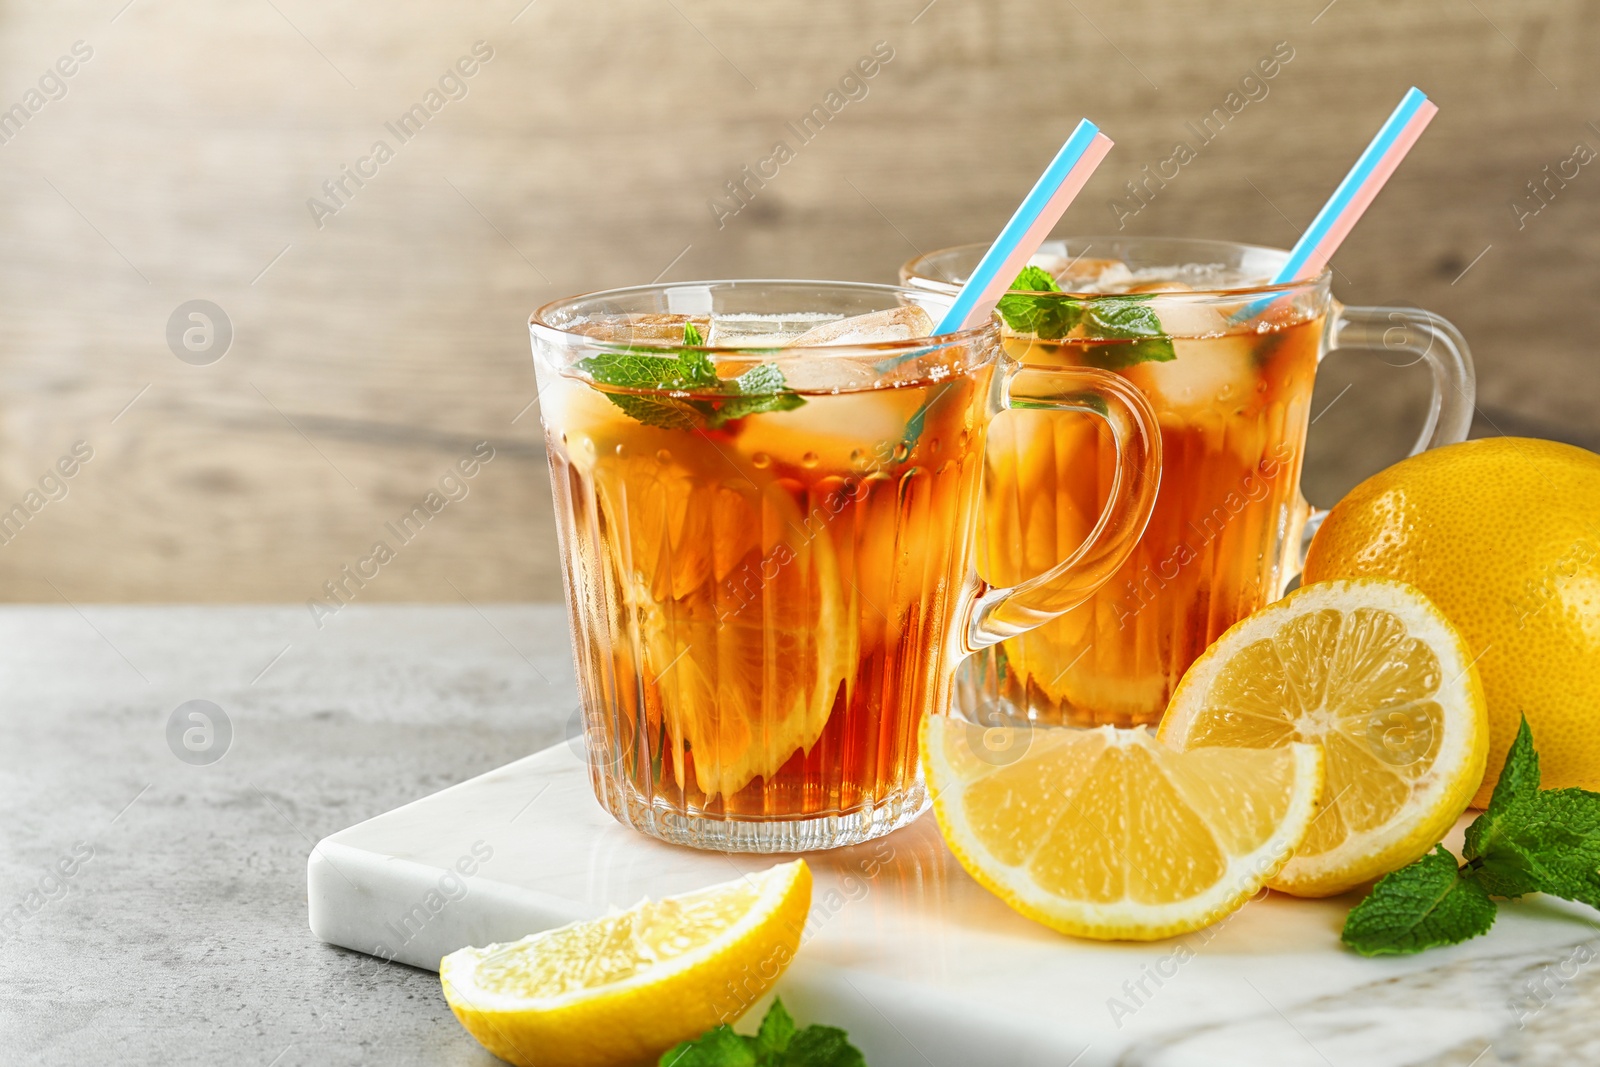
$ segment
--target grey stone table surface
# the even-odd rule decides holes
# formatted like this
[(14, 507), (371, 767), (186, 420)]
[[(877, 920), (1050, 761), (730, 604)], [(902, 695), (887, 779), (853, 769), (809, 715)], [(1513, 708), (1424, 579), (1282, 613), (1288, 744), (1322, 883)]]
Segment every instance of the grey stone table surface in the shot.
[[(465, 605), (345, 607), (319, 630), (304, 607), (15, 606), (0, 612), (0, 1066), (123, 1064), (292, 1066), (361, 1064), (493, 1067), (496, 1063), (455, 1024), (440, 995), (437, 975), (324, 945), (307, 928), (306, 859), (316, 840), (577, 733), (575, 689), (562, 607)], [(1514, 927), (1561, 919), (1534, 903), (1470, 951), (1452, 949), (1292, 1008), (1298, 1022), (1262, 1010), (1219, 1035), (1249, 1038), (1274, 1065), (1373, 1063), (1340, 1050), (1383, 1043), (1383, 1063), (1443, 1067), (1600, 1063), (1600, 967), (1592, 920), (1545, 942), (1518, 944)], [(1133, 1058), (1140, 1064), (1236, 1063), (1204, 1029), (1186, 1035), (1191, 1056), (1162, 1046)], [(215, 724), (209, 739), (181, 707), (209, 700)], [(1315, 1026), (1315, 1045), (1293, 1028)]]
[[(346, 607), (318, 631), (304, 607), (79, 607), (0, 608), (0, 1064), (327, 1065), (496, 1065), (452, 1020), (434, 975), (321, 944), (306, 926), (306, 859), (314, 842), (327, 834), (546, 746), (564, 735), (576, 701), (564, 614), (560, 606)], [(225, 755), (207, 766), (181, 761), (167, 743), (168, 720), (179, 705), (197, 699), (213, 701), (233, 727)]]

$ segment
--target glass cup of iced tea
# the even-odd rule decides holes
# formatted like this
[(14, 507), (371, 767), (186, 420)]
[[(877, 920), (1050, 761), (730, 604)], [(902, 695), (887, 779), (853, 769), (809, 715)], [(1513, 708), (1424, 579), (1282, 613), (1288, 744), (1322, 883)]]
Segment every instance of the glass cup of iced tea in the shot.
[[(854, 844), (886, 833), (918, 816), (927, 803), (916, 756), (920, 716), (947, 710), (952, 672), (961, 657), (1057, 616), (1089, 595), (1122, 565), (1149, 517), (1158, 478), (1160, 441), (1149, 405), (1127, 381), (1094, 367), (1021, 368), (1006, 358), (997, 321), (958, 333), (928, 336), (948, 297), (883, 285), (788, 281), (724, 282), (640, 286), (556, 301), (533, 314), (531, 328), (592, 782), (600, 803), (622, 823), (671, 842), (731, 851), (791, 852)], [(1091, 533), (1029, 579), (1001, 589), (980, 582), (973, 563), (980, 486), (990, 429), (1018, 416), (1007, 408), (1027, 408), (1037, 420), (1093, 415), (1108, 426), (1107, 500)]]
[[(1283, 594), (1320, 519), (1298, 490), (1314, 377), (1321, 359), (1333, 348), (1385, 349), (1427, 363), (1433, 374), (1433, 404), (1413, 451), (1462, 440), (1470, 424), (1475, 383), (1467, 346), (1448, 321), (1415, 309), (1343, 307), (1331, 298), (1329, 272), (1302, 283), (1267, 284), (1288, 254), (1280, 250), (1213, 241), (1101, 237), (1047, 242), (1034, 259), (1033, 291), (1002, 300), (1006, 350), (1028, 366), (1105, 368), (1138, 387), (1154, 406), (1161, 426), (1163, 469), (1155, 515), (1117, 576), (1075, 610), (969, 660), (957, 681), (957, 705), (968, 713), (1055, 723), (1132, 725), (1158, 722), (1179, 679), (1195, 659), (1230, 626)], [(1107, 444), (1091, 421), (1018, 413), (994, 427), (987, 452), (979, 570), (990, 581), (1013, 584), (1039, 572), (1091, 534), (1113, 469)], [(930, 292), (952, 294), (982, 256), (984, 245), (934, 251), (902, 266), (902, 282)]]

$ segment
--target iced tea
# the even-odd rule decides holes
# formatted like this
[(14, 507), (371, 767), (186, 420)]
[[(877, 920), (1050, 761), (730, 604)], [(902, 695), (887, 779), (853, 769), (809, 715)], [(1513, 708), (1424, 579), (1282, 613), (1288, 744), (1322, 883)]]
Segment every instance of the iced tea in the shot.
[[(1085, 604), (997, 648), (970, 666), (971, 700), (993, 699), (1036, 720), (1125, 725), (1157, 722), (1179, 678), (1221, 632), (1280, 595), (1298, 563), (1295, 551), (1305, 510), (1298, 488), (1313, 382), (1324, 334), (1326, 283), (1272, 301), (1220, 292), (1261, 282), (1230, 264), (1178, 264), (1167, 270), (1094, 257), (1041, 258), (1066, 292), (1054, 299), (1075, 305), (1072, 329), (1049, 340), (1007, 328), (1006, 349), (1027, 365), (1108, 367), (1138, 387), (1155, 407), (1162, 440), (1162, 476), (1155, 512), (1138, 545), (1119, 573)], [(1005, 584), (1037, 573), (1089, 536), (1099, 518), (1112, 476), (1110, 436), (1092, 420), (1047, 419), (1022, 411), (994, 427), (988, 454), (979, 569), (989, 580)], [(1093, 302), (1099, 313), (1080, 313)]]
[[(898, 389), (807, 388), (806, 375), (788, 367), (798, 406), (696, 425), (636, 418), (639, 396), (594, 381), (572, 366), (551, 378), (541, 392), (561, 540), (567, 559), (580, 685), (585, 706), (609, 711), (589, 718), (591, 752), (610, 754), (594, 775), (602, 803), (624, 821), (671, 838), (682, 828), (649, 824), (682, 818), (734, 835), (741, 819), (841, 816), (891, 822), (920, 810), (924, 799), (916, 785), (916, 728), (922, 714), (947, 699), (945, 636), (973, 573), (970, 558), (992, 358), (936, 381), (909, 370)], [(680, 337), (690, 316), (660, 315), (647, 328)], [(711, 408), (727, 399), (720, 393), (682, 393), (681, 402)], [(913, 418), (921, 424), (912, 444), (905, 443)]]
[[(906, 297), (894, 287), (812, 283), (710, 283), (618, 291), (551, 305), (534, 318), (534, 345), (592, 779), (599, 801), (620, 821), (666, 840), (734, 851), (796, 851), (866, 840), (914, 818), (927, 802), (917, 769), (917, 730), (922, 715), (946, 709), (953, 666), (974, 648), (1058, 613), (1052, 595), (1079, 601), (1120, 565), (1153, 505), (1153, 456), (1153, 419), (1127, 410), (1136, 393), (1099, 372), (1043, 372), (1017, 385), (994, 326), (931, 339), (932, 319), (921, 308), (877, 307)], [(1014, 396), (1035, 405), (1110, 413), (1129, 442), (1119, 514), (1090, 555), (1023, 590), (987, 590), (973, 563), (986, 438), (993, 417)], [(826, 299), (826, 313), (765, 314), (740, 305)]]

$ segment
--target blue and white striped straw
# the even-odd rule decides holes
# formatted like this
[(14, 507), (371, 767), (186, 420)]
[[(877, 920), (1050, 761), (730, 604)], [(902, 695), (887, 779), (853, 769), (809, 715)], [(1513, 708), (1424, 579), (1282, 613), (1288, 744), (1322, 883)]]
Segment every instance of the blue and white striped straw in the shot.
[(1272, 279), (1274, 285), (1307, 279), (1320, 273), (1339, 246), (1421, 134), (1438, 109), (1417, 87), (1411, 87), (1291, 251), (1288, 260)]
[(1114, 144), (1089, 120), (1083, 118), (980, 261), (935, 329), (936, 336), (974, 327), (988, 321), (996, 305), (1028, 260), (1034, 255), (1066, 209)]

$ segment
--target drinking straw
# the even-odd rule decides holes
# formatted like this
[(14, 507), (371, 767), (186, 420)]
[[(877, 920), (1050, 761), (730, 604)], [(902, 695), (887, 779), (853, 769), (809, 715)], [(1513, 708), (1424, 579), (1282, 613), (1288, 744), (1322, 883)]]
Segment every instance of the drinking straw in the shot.
[(975, 327), (987, 322), (999, 300), (1006, 291), (1114, 144), (1088, 119), (1082, 119), (980, 261), (937, 326), (934, 334), (945, 334)]
[(1417, 87), (1411, 87), (1291, 251), (1287, 261), (1271, 280), (1272, 284), (1282, 284), (1309, 279), (1319, 275), (1337, 249), (1422, 133), (1439, 109)]

